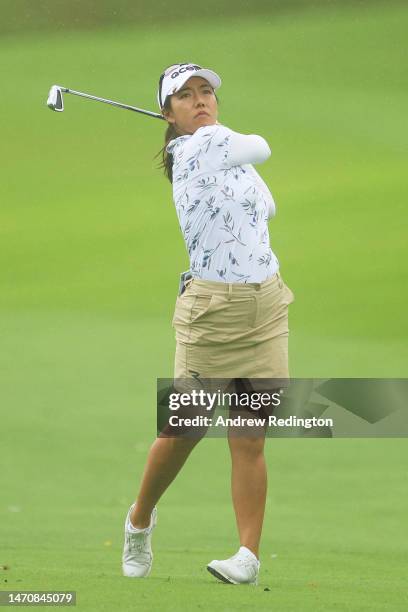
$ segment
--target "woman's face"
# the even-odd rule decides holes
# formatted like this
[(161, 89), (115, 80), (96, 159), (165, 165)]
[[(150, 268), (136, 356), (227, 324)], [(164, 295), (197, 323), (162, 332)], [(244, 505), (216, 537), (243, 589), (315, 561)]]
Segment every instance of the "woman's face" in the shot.
[(163, 109), (163, 114), (168, 122), (174, 124), (180, 135), (188, 134), (192, 134), (199, 128), (206, 125), (213, 125), (217, 122), (218, 114), (218, 106), (214, 91), (208, 82), (203, 78), (194, 76), (189, 79), (177, 93), (173, 94), (170, 98), (170, 110)]

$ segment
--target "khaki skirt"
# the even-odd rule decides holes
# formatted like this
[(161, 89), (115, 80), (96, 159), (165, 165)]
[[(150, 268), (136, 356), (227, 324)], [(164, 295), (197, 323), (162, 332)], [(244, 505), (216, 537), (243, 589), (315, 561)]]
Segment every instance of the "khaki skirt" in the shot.
[(289, 378), (288, 357), (288, 305), (294, 301), (294, 294), (284, 283), (278, 272), (272, 278), (262, 283), (226, 283), (194, 279), (187, 281), (184, 293), (177, 298), (172, 325), (175, 329), (176, 347), (174, 378)]

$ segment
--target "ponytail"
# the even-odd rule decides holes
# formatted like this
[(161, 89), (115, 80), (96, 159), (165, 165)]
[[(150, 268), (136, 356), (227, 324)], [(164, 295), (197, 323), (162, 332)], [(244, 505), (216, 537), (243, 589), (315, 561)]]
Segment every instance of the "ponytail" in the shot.
[(165, 175), (172, 184), (173, 180), (173, 155), (167, 152), (166, 148), (169, 142), (179, 136), (177, 131), (173, 124), (169, 124), (166, 130), (164, 140), (164, 146), (155, 157), (161, 156), (161, 160), (158, 168), (163, 170)]

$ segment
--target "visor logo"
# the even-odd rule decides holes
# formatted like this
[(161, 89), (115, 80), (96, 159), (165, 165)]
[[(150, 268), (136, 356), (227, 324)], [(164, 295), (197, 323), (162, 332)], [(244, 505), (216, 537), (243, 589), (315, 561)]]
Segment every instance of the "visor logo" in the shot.
[(171, 74), (171, 79), (177, 78), (179, 75), (184, 73), (187, 71), (196, 71), (201, 69), (201, 66), (195, 65), (182, 65), (180, 68)]

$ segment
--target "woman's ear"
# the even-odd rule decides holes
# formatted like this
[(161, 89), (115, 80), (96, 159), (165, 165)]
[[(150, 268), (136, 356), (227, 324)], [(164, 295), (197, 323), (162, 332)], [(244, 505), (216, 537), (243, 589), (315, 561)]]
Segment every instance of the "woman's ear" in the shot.
[(168, 110), (163, 108), (162, 110), (162, 114), (168, 123), (174, 124), (175, 123), (175, 119), (172, 115), (171, 111)]

